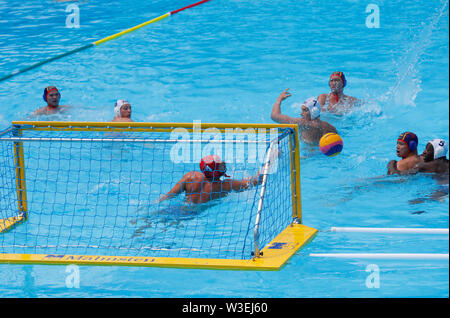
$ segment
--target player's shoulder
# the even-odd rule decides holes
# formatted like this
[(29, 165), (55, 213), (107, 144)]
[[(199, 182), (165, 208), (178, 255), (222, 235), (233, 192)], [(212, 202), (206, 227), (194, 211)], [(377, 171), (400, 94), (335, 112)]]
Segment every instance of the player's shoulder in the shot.
[(326, 93), (318, 95), (317, 100), (321, 103), (322, 107), (324, 103), (328, 95), (329, 94), (324, 94)]
[(183, 178), (184, 180), (189, 182), (190, 181), (201, 181), (205, 178), (203, 173), (198, 171), (190, 171), (185, 174)]

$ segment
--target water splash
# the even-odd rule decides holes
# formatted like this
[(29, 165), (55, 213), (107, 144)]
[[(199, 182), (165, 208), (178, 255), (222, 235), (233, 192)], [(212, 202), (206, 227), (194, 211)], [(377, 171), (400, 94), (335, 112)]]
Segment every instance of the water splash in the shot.
[(415, 106), (415, 100), (418, 94), (421, 90), (421, 80), (419, 76), (417, 67), (421, 57), (431, 43), (432, 34), (436, 27), (441, 17), (443, 16), (448, 4), (448, 0), (446, 0), (441, 7), (430, 19), (430, 24), (422, 23), (423, 27), (421, 32), (414, 38), (409, 49), (403, 57), (403, 58), (398, 61), (393, 61), (394, 66), (397, 68), (397, 79), (394, 85), (384, 95), (380, 97), (380, 102), (387, 103), (393, 103), (397, 105)]

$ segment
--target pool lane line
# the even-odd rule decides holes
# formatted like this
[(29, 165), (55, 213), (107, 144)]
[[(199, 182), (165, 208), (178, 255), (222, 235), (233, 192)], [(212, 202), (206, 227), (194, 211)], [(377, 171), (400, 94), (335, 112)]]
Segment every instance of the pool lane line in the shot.
[(312, 253), (308, 256), (315, 257), (331, 258), (346, 259), (374, 259), (397, 260), (449, 260), (449, 254), (441, 253), (443, 254), (437, 253)]
[(56, 60), (61, 58), (86, 49), (95, 46), (93, 45), (95, 44), (91, 43), (86, 45), (72, 50), (55, 56), (51, 57), (47, 59), (31, 65), (22, 69), (17, 70), (7, 75), (0, 78), (0, 82), (1, 82), (14, 76), (25, 72), (38, 67), (45, 64)]
[(150, 24), (164, 19), (168, 17), (172, 14), (170, 12), (153, 19), (133, 27), (120, 32), (97, 41), (93, 42), (92, 44), (96, 46), (106, 42), (117, 38), (123, 35), (130, 33), (134, 31)]
[(0, 82), (8, 79), (14, 76), (25, 72), (43, 65), (56, 60), (64, 57), (84, 50), (101, 44), (117, 38), (121, 36), (132, 32), (143, 27), (155, 22), (160, 21), (172, 15), (182, 11), (199, 5), (208, 2), (212, 0), (203, 0), (182, 8), (169, 12), (158, 17), (138, 25), (102, 39), (69, 51), (49, 58), (26, 67), (22, 69), (16, 70), (7, 75), (0, 78)]
[(158, 17), (138, 25), (110, 36), (94, 42), (92, 43), (96, 46), (106, 42), (117, 38), (123, 35), (130, 33), (134, 31), (150, 24), (156, 22), (160, 21), (170, 16), (187, 9), (190, 8), (197, 6), (206, 2), (212, 1), (210, 0), (203, 0), (198, 2), (179, 9), (169, 12)]
[(440, 234), (449, 235), (449, 229), (445, 228), (382, 228), (360, 227), (331, 227), (330, 230), (331, 232), (352, 233), (380, 233), (403, 234)]

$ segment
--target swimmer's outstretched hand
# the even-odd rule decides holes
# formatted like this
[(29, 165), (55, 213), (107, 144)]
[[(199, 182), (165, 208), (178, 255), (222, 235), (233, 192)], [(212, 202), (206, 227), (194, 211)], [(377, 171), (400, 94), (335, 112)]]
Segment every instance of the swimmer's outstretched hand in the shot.
[(158, 197), (160, 198), (157, 198), (151, 201), (150, 204), (152, 205), (156, 205), (163, 201), (168, 199), (170, 198), (169, 195), (165, 194), (163, 194)]
[(279, 98), (281, 101), (291, 96), (291, 93), (287, 91), (290, 89), (288, 88), (284, 90), (279, 96)]

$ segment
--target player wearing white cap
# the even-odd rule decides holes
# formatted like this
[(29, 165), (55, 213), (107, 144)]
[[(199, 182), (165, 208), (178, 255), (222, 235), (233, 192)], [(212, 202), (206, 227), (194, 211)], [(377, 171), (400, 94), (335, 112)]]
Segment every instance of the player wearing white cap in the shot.
[(327, 122), (321, 120), (320, 118), (321, 106), (315, 97), (311, 97), (304, 101), (302, 105), (301, 117), (291, 117), (281, 113), (281, 105), (282, 101), (291, 96), (291, 95), (286, 88), (279, 96), (272, 108), (271, 119), (278, 123), (285, 124), (298, 124), (300, 131), (300, 137), (302, 141), (312, 144), (317, 144), (322, 136), (328, 133), (337, 133), (336, 128)]
[(115, 116), (113, 120), (111, 121), (116, 122), (134, 122), (131, 118), (131, 105), (128, 101), (124, 100), (117, 100), (115, 104), (114, 109)]
[(417, 164), (415, 168), (420, 172), (430, 173), (447, 174), (448, 176), (449, 170), (449, 161), (446, 156), (448, 150), (448, 146), (444, 139), (433, 139), (427, 143), (426, 147), (424, 151), (420, 156), (420, 160)]

